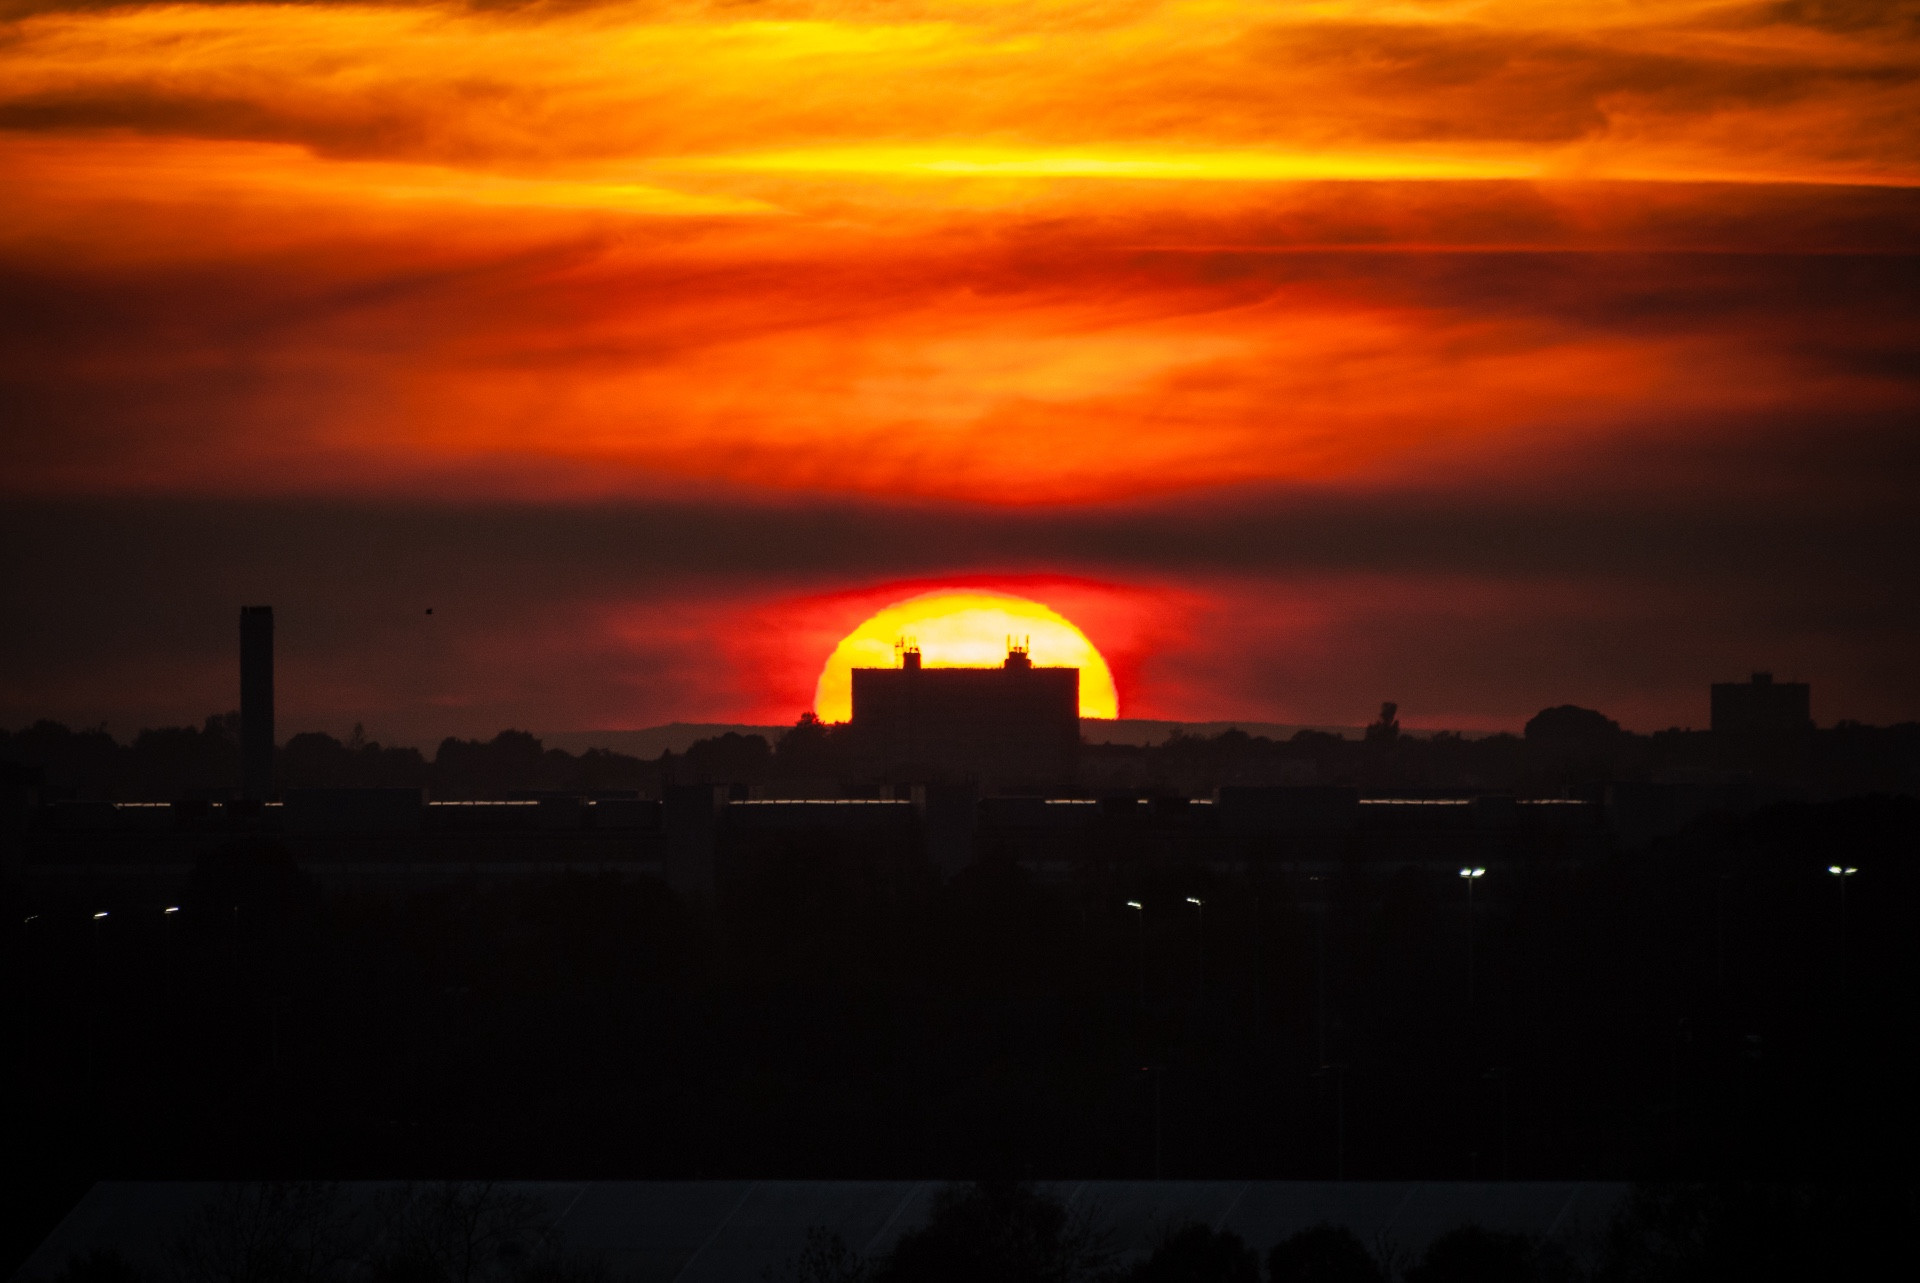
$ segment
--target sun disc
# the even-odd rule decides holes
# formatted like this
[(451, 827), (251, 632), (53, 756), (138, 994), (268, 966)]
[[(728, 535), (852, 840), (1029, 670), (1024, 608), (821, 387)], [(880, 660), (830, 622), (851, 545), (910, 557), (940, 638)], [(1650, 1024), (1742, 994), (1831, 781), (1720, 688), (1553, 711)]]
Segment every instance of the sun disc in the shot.
[(1117, 718), (1117, 694), (1110, 668), (1093, 643), (1070, 621), (1039, 602), (1007, 594), (976, 590), (939, 590), (897, 602), (871, 616), (843, 638), (828, 659), (817, 682), (814, 713), (824, 722), (844, 722), (851, 718), (851, 670), (857, 667), (894, 667), (897, 642), (906, 637), (918, 644), (926, 667), (997, 667), (1006, 659), (1008, 638), (1026, 641), (1034, 665), (1080, 668), (1080, 717)]

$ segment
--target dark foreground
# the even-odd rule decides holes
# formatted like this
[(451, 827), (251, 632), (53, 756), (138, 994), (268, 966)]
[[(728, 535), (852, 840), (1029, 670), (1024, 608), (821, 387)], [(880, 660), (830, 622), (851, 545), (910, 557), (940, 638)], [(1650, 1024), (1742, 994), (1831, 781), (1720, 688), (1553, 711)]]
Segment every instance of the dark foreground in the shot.
[[(1920, 1138), (1913, 1092), (1920, 981), (1920, 803), (1869, 798), (1706, 821), (1669, 840), (1583, 862), (1503, 866), (1466, 896), (1456, 870), (1352, 863), (1331, 872), (1193, 867), (1139, 850), (1053, 878), (994, 854), (943, 880), (914, 851), (801, 833), (751, 853), (706, 900), (682, 898), (656, 877), (569, 873), (382, 892), (325, 890), (271, 842), (237, 842), (202, 859), (173, 900), (14, 888), (7, 1022), (18, 1047), (7, 1105), (19, 1257), (87, 1185), (100, 1178), (515, 1176), (562, 1179), (911, 1179), (931, 1176), (1245, 1179), (1903, 1181)], [(1831, 864), (1860, 868), (1843, 889)]]
[(1913, 1188), (1489, 1183), (1082, 1182), (947, 1184), (928, 1182), (717, 1182), (111, 1183), (96, 1185), (20, 1271), (22, 1279), (55, 1283), (718, 1283), (735, 1279), (790, 1283), (1475, 1283), (1591, 1283), (1901, 1277), (1914, 1230)]

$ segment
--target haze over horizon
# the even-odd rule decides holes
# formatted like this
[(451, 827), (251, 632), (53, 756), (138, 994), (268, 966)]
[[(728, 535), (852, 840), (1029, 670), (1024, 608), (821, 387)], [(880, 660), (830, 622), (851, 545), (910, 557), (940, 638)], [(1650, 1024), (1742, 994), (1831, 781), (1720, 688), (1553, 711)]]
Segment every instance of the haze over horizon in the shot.
[(1818, 722), (1920, 718), (1916, 411), (1920, 411), (1920, 9), (1871, 3), (1385, 4), (983, 3), (167, 4), (26, 0), (0, 7), (0, 432), (9, 463), (0, 483), (0, 726), (46, 717), (128, 733), (233, 707), (233, 614), (269, 602), (280, 623), (280, 724), (422, 743), (519, 727), (793, 722), (839, 640), (889, 603), (941, 588), (993, 589), (1041, 601), (1083, 630), (1112, 667), (1122, 718), (1355, 725), (1395, 699), (1409, 728), (1516, 729), (1538, 709), (1571, 701), (1644, 731), (1706, 723), (1706, 685), (1762, 670), (1811, 683)]

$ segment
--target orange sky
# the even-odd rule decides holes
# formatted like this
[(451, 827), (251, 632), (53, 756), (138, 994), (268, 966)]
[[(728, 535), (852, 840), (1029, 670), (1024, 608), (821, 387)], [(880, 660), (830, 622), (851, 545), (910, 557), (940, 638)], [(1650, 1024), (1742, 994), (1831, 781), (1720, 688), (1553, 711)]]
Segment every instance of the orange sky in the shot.
[[(1418, 494), (1462, 510), (1544, 500), (1625, 512), (1714, 500), (1828, 511), (1906, 489), (1904, 434), (1920, 407), (1912, 260), (1920, 227), (1920, 6), (1892, 3), (1019, 3), (115, 4), (0, 0), (0, 425), (15, 499), (519, 504), (948, 505), (985, 514), (1224, 502), (1301, 489), (1384, 506)], [(1051, 565), (967, 556), (902, 569), (822, 561), (773, 583), (702, 583), (746, 621), (789, 601), (867, 593), (878, 583), (1050, 574), (1146, 593), (1214, 594), (1182, 619), (1255, 610), (1264, 570), (1151, 572), (1120, 541)], [(1267, 716), (1327, 717), (1195, 661), (1179, 674), (1118, 664), (1143, 710), (1215, 714), (1242, 697)], [(741, 679), (727, 708), (782, 709), (795, 701)], [(1505, 718), (1506, 703), (1463, 692), (1447, 716)], [(1745, 666), (1760, 641), (1697, 661)], [(618, 718), (701, 714), (657, 701)], [(1606, 592), (1631, 595), (1637, 571), (1619, 571)]]

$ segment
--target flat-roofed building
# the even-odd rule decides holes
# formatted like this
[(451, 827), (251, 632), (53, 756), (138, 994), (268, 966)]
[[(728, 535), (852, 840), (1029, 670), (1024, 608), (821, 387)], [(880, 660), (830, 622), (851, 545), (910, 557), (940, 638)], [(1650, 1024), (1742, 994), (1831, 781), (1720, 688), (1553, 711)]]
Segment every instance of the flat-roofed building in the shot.
[(998, 668), (928, 668), (916, 647), (904, 647), (897, 668), (855, 668), (852, 673), (852, 734), (862, 774), (899, 783), (973, 783), (1002, 788), (1052, 787), (1072, 779), (1079, 748), (1079, 668), (1034, 666), (1025, 646), (1010, 643), (1006, 661)]
[(1806, 683), (1774, 681), (1771, 672), (1758, 672), (1746, 683), (1716, 683), (1711, 686), (1710, 728), (1715, 735), (1751, 736), (1792, 734), (1812, 729), (1813, 723), (1810, 712), (1810, 686)]

